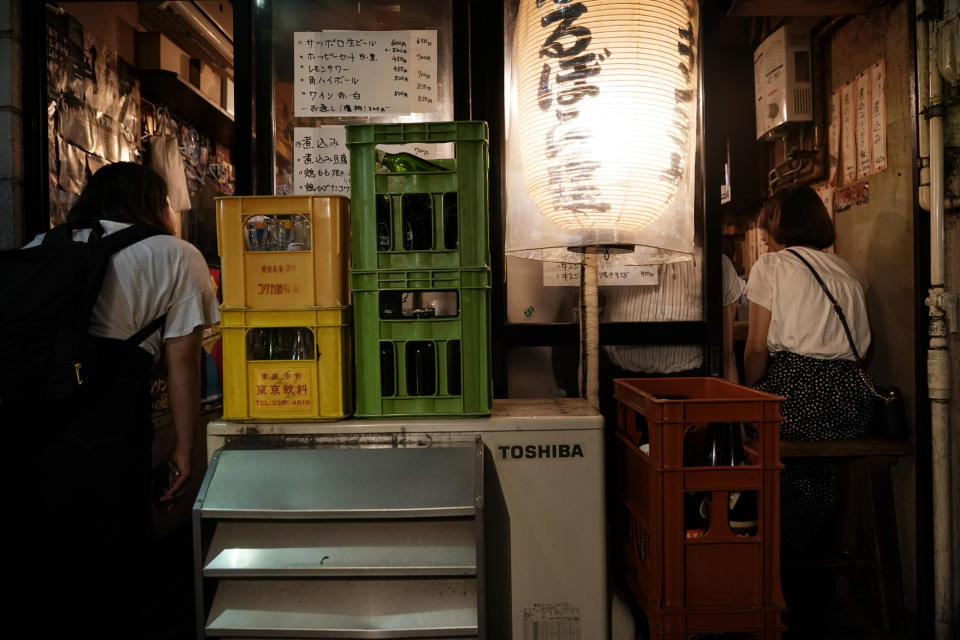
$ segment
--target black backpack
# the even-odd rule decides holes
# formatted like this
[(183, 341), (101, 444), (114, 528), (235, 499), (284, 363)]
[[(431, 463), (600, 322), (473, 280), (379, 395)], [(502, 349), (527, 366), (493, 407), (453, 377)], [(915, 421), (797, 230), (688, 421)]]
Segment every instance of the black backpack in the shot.
[[(49, 231), (37, 247), (0, 251), (0, 401), (0, 413), (47, 410), (80, 396), (97, 374), (97, 340), (88, 335), (90, 315), (101, 289), (110, 257), (116, 252), (160, 232), (149, 227), (133, 225), (106, 236), (98, 221), (63, 224)], [(126, 341), (138, 344), (162, 324), (164, 318), (159, 318)], [(73, 241), (72, 231), (91, 228), (89, 242)]]

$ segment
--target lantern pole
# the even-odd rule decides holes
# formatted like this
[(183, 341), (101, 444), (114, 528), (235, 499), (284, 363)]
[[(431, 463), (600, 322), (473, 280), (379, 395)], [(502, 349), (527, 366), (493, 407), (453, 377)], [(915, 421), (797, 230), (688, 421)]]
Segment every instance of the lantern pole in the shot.
[(594, 409), (599, 409), (599, 365), (598, 284), (598, 258), (597, 253), (586, 251), (581, 264), (580, 311), (581, 359), (581, 394)]

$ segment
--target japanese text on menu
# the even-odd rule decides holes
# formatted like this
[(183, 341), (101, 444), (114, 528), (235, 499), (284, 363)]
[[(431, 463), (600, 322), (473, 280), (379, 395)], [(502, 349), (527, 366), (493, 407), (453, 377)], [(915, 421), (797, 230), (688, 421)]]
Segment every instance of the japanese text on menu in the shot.
[[(350, 196), (350, 179), (349, 150), (346, 144), (346, 134), (344, 125), (325, 125), (318, 127), (294, 127), (294, 193), (321, 195), (335, 195)], [(378, 144), (377, 148), (389, 153), (404, 151), (414, 154), (422, 158), (454, 158), (453, 143), (412, 143), (408, 145), (399, 144), (395, 145)]]
[(411, 30), (407, 31), (330, 31), (294, 33), (295, 117), (337, 117), (391, 115), (432, 112), (437, 109), (437, 43), (436, 30)]

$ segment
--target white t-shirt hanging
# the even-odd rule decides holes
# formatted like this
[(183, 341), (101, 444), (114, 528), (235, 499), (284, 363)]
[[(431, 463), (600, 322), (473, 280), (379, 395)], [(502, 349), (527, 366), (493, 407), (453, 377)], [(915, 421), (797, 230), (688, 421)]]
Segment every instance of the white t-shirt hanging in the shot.
[[(752, 268), (746, 290), (748, 300), (771, 311), (771, 319), (767, 337), (767, 346), (770, 352), (786, 351), (814, 358), (855, 360), (838, 316), (826, 295), (808, 268), (795, 256), (785, 251), (763, 254)], [(851, 266), (837, 255), (805, 247), (790, 247), (803, 256), (818, 273), (843, 310), (859, 353), (863, 357), (871, 342), (871, 335), (863, 290)]]
[[(219, 322), (219, 307), (213, 282), (204, 259), (194, 245), (173, 236), (159, 235), (145, 239), (117, 252), (112, 257), (105, 276), (102, 289), (93, 310), (89, 330), (91, 335), (125, 340), (161, 315), (167, 314), (163, 330), (154, 333), (139, 345), (157, 358), (164, 339), (189, 335), (197, 326), (208, 327)], [(131, 225), (101, 219), (105, 236)], [(90, 236), (88, 228), (74, 231), (74, 239), (84, 241)], [(35, 246), (42, 241), (42, 233), (25, 247)]]

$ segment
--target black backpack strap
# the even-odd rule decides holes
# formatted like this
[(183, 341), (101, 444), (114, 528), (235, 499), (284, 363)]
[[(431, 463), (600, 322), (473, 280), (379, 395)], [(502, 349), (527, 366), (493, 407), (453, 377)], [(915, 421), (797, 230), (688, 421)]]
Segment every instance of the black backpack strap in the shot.
[(150, 227), (139, 225), (132, 225), (103, 237), (98, 240), (99, 246), (106, 251), (108, 255), (112, 255), (117, 252), (147, 238), (158, 235), (165, 235), (162, 231)]
[(166, 314), (163, 314), (142, 328), (133, 335), (124, 341), (136, 346), (142, 342), (155, 332), (164, 326), (166, 318)]
[(101, 224), (98, 220), (89, 221), (85, 220), (77, 220), (68, 222), (55, 226), (45, 233), (41, 244), (49, 246), (57, 242), (62, 243), (72, 241), (72, 235), (74, 231), (82, 229), (90, 229), (91, 234), (89, 240), (92, 241), (99, 241), (103, 235), (104, 231)]
[(818, 273), (803, 256), (799, 253), (792, 249), (785, 249), (790, 253), (796, 256), (812, 273), (818, 283), (823, 290), (838, 315), (854, 356), (858, 364), (861, 364), (861, 359), (853, 340), (852, 335), (845, 317), (845, 315), (841, 306), (828, 289)]

